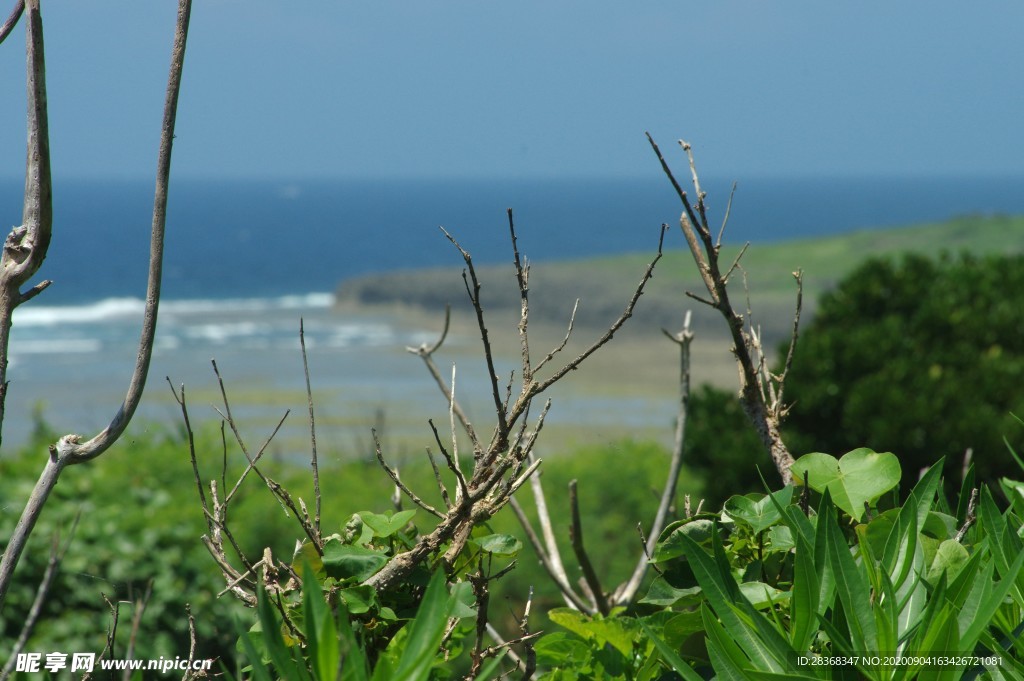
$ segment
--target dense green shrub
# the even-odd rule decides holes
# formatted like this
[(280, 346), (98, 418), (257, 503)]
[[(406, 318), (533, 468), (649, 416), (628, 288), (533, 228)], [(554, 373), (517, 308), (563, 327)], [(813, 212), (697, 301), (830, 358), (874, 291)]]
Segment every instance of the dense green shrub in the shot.
[(946, 457), (946, 479), (956, 481), (965, 451), (971, 447), (980, 477), (991, 480), (1014, 469), (1001, 438), (1014, 430), (1010, 412), (1024, 413), (1024, 309), (1018, 294), (1024, 287), (1024, 257), (943, 257), (936, 261), (909, 254), (900, 261), (877, 259), (866, 261), (823, 298), (814, 319), (803, 331), (786, 388), (794, 402), (785, 433), (792, 450), (842, 452), (859, 445), (899, 453), (905, 472), (924, 469), (940, 457)]
[(708, 508), (717, 508), (729, 497), (738, 492), (763, 489), (762, 476), (771, 483), (778, 480), (774, 465), (763, 444), (756, 434), (741, 406), (736, 392), (722, 390), (709, 385), (703, 385), (691, 394), (687, 419), (685, 461), (688, 468), (696, 473), (703, 482), (702, 494)]
[[(4, 641), (4, 654), (20, 633), (46, 565), (54, 538), (70, 544), (27, 651), (100, 652), (104, 648), (112, 618), (104, 597), (114, 604), (122, 601), (113, 658), (125, 653), (130, 641), (135, 605), (150, 592), (134, 643), (135, 658), (186, 656), (189, 649), (187, 603), (196, 619), (198, 656), (212, 656), (233, 648), (231, 613), (237, 609), (229, 600), (215, 598), (224, 585), (199, 538), (206, 529), (194, 503), (195, 492), (183, 442), (178, 434), (151, 427), (119, 442), (98, 465), (75, 466), (67, 470), (44, 511), (18, 569), (0, 620), (0, 640)], [(0, 485), (0, 536), (8, 536), (31, 489), (47, 444), (53, 440), (41, 425), (38, 438), (15, 456), (3, 459)]]

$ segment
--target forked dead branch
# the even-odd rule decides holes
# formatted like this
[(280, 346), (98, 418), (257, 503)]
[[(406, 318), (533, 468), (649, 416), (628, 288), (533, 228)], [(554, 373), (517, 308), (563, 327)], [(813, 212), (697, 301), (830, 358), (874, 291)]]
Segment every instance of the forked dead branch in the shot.
[(738, 312), (730, 299), (728, 284), (731, 276), (738, 270), (742, 271), (741, 260), (746, 250), (745, 246), (728, 269), (723, 270), (719, 261), (723, 234), (727, 224), (729, 212), (728, 206), (717, 237), (713, 237), (707, 215), (705, 200), (706, 194), (702, 191), (691, 147), (687, 142), (678, 142), (687, 156), (697, 200), (694, 205), (675, 177), (653, 138), (648, 133), (647, 138), (683, 206), (680, 218), (680, 225), (707, 292), (708, 298), (688, 292), (688, 296), (717, 310), (727, 322), (739, 371), (741, 403), (756, 432), (769, 452), (784, 484), (792, 483), (791, 465), (795, 462), (780, 433), (780, 427), (788, 409), (784, 401), (785, 380), (791, 365), (797, 341), (802, 301), (802, 271), (793, 272), (797, 285), (796, 308), (789, 347), (782, 371), (777, 374), (770, 372), (759, 332), (754, 326), (748, 309), (746, 316)]

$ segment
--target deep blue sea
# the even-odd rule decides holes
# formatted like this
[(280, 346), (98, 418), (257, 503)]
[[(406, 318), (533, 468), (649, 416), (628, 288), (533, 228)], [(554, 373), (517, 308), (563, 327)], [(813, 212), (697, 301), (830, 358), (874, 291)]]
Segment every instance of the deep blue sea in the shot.
[[(244, 389), (302, 390), (297, 346), (298, 319), (304, 317), (318, 388), (326, 393), (324, 409), (365, 411), (345, 417), (371, 419), (377, 407), (435, 390), (401, 349), (421, 342), (435, 331), (411, 328), (394, 319), (342, 316), (331, 311), (331, 293), (345, 277), (387, 270), (461, 264), (461, 258), (437, 228), (442, 224), (482, 263), (509, 260), (506, 208), (513, 207), (521, 251), (536, 261), (636, 251), (654, 252), (660, 223), (678, 224), (679, 203), (665, 179), (567, 180), (234, 181), (174, 181), (170, 192), (163, 309), (151, 386), (143, 412), (149, 419), (176, 419), (163, 377), (210, 387), (209, 358), (216, 356), (227, 376)], [(119, 402), (133, 362), (144, 293), (152, 195), (151, 182), (55, 180), (53, 242), (39, 277), (55, 281), (48, 290), (15, 313), (4, 451), (24, 440), (37, 404), (60, 431), (88, 432), (103, 425)], [(1024, 178), (748, 179), (738, 183), (726, 240), (762, 242), (822, 235), (857, 229), (937, 221), (964, 214), (1024, 214)], [(21, 222), (21, 181), (0, 181), (0, 220), (6, 229)], [(730, 182), (704, 181), (713, 222), (721, 219), (729, 193)], [(638, 404), (637, 413), (668, 421), (673, 406), (661, 410)], [(683, 246), (674, 229), (669, 247)]]
[[(170, 192), (165, 289), (168, 298), (211, 299), (278, 296), (332, 291), (342, 278), (376, 271), (460, 264), (461, 259), (437, 228), (443, 224), (481, 263), (509, 260), (506, 208), (513, 207), (521, 249), (536, 261), (655, 249), (659, 224), (677, 224), (679, 204), (667, 181), (655, 179), (561, 180), (425, 180), (310, 182), (174, 181)], [(731, 212), (727, 240), (762, 242), (835, 233), (855, 229), (935, 221), (966, 214), (1024, 213), (1024, 179), (853, 179), (807, 178), (740, 181)], [(142, 296), (153, 194), (150, 182), (57, 181), (54, 192), (54, 239), (42, 275), (56, 281), (38, 304), (83, 303), (113, 297)], [(21, 223), (21, 182), (0, 181), (0, 225)], [(713, 222), (721, 219), (729, 196), (730, 182), (704, 181)]]

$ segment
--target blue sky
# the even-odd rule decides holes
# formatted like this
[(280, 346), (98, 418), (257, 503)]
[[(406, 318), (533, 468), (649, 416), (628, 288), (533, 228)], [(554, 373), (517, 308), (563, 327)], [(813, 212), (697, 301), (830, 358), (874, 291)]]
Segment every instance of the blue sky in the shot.
[[(682, 136), (693, 142), (704, 174), (728, 177), (823, 175), (1024, 175), (1024, 3), (999, 0), (977, 3), (913, 0), (844, 2), (533, 0), (350, 1), (197, 0), (193, 12), (174, 163), (177, 177), (513, 176), (518, 177), (658, 174), (642, 133), (649, 129), (666, 147)], [(70, 177), (152, 177), (175, 8), (171, 0), (43, 0), (55, 174)], [(24, 135), (23, 32), (19, 31), (0, 47), (0, 177), (23, 173)]]

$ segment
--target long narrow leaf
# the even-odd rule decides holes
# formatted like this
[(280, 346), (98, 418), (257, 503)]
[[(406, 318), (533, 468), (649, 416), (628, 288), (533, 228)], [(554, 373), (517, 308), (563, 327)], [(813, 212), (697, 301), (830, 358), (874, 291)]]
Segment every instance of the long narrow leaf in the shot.
[[(711, 607), (721, 620), (726, 630), (750, 658), (756, 668), (775, 671), (784, 671), (780, 661), (760, 638), (756, 631), (744, 624), (736, 615), (732, 608), (734, 602), (754, 610), (740, 591), (729, 571), (722, 572), (717, 561), (707, 554), (701, 546), (688, 537), (681, 536), (685, 553), (696, 578)], [(712, 536), (717, 537), (717, 529)], [(782, 659), (786, 658), (783, 652)]]
[(864, 577), (858, 568), (851, 554), (850, 550), (833, 514), (827, 517), (819, 517), (818, 522), (826, 524), (828, 558), (836, 578), (838, 594), (846, 611), (851, 635), (851, 643), (860, 653), (878, 652), (876, 626), (871, 606), (871, 595)]
[(443, 570), (438, 570), (433, 576), (427, 588), (416, 616), (412, 623), (405, 649), (397, 665), (394, 678), (406, 681), (423, 681), (428, 677), (439, 649), (449, 617), (455, 604), (447, 592)]
[(299, 681), (312, 681), (309, 671), (304, 664), (297, 662), (293, 651), (284, 641), (281, 631), (282, 624), (278, 620), (273, 606), (270, 602), (269, 597), (261, 586), (258, 592), (257, 610), (262, 632), (262, 638), (273, 665), (281, 676), (290, 680)]
[(811, 545), (802, 537), (798, 536), (794, 567), (794, 576), (791, 590), (790, 609), (791, 626), (790, 639), (794, 649), (800, 653), (808, 650), (815, 632), (816, 614), (818, 610), (820, 584), (817, 573), (814, 568)]
[(964, 650), (972, 650), (983, 632), (1007, 596), (1014, 587), (1016, 578), (1024, 565), (1024, 553), (1020, 553), (1006, 572), (1002, 573), (1000, 580), (992, 591), (987, 596), (978, 608), (974, 621), (969, 624), (960, 641), (960, 648)]
[(679, 656), (675, 650), (653, 632), (647, 624), (641, 619), (637, 619), (638, 623), (646, 635), (652, 642), (664, 660), (668, 663), (671, 668), (683, 677), (684, 681), (703, 681), (702, 677), (698, 674)]
[(751, 671), (749, 661), (737, 645), (729, 636), (713, 614), (706, 605), (702, 603), (701, 612), (707, 638), (706, 643), (712, 666), (716, 673), (716, 678), (725, 681), (744, 681), (748, 672)]

